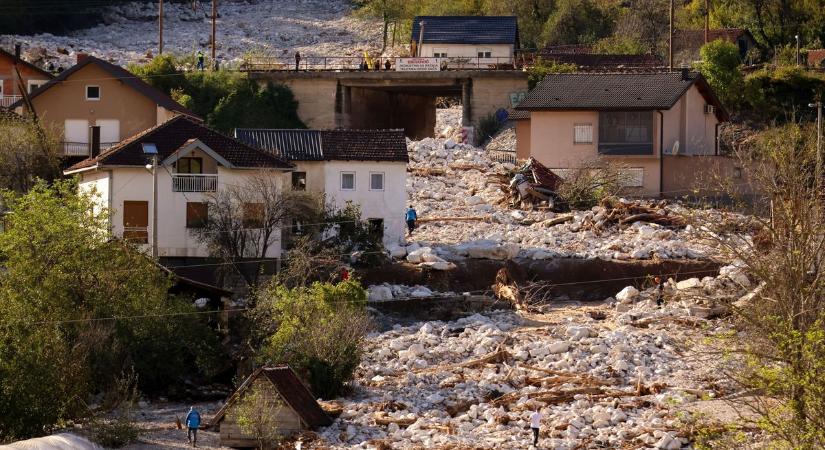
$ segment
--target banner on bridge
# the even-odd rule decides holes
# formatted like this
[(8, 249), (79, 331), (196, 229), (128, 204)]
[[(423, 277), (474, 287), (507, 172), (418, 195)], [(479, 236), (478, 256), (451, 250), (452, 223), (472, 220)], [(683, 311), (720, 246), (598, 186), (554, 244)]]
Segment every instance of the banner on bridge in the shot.
[(428, 57), (417, 57), (413, 58), (396, 58), (396, 71), (440, 71), (440, 58)]

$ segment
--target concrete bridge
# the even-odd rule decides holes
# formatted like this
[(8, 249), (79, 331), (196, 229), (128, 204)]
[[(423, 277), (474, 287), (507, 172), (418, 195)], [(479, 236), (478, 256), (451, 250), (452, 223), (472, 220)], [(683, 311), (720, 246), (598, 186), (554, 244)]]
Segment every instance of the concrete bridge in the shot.
[(527, 92), (527, 73), (519, 70), (444, 70), (430, 72), (374, 71), (249, 71), (249, 78), (262, 83), (271, 82), (282, 83), (290, 87), (299, 103), (298, 116), (311, 128), (347, 128), (360, 129), (403, 128), (408, 137), (415, 139), (434, 136), (436, 97), (459, 97), (463, 107), (463, 126), (476, 126), (481, 118), (511, 105), (511, 96)]

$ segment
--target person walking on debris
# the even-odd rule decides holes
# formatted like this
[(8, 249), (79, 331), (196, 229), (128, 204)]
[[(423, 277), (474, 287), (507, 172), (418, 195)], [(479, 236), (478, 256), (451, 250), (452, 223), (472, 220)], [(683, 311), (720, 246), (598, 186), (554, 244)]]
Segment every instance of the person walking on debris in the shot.
[(408, 234), (411, 235), (416, 227), (417, 213), (411, 204), (405, 214), (405, 218), (408, 228)]
[(196, 440), (197, 442), (197, 432), (199, 428), (201, 420), (200, 414), (194, 408), (194, 406), (191, 406), (186, 419), (186, 425), (188, 430), (187, 435), (189, 441), (193, 447), (197, 447)]
[(658, 275), (653, 279), (656, 284), (656, 294), (655, 294), (657, 306), (661, 307), (664, 303), (663, 292), (663, 284), (661, 279)]
[(533, 433), (533, 446), (537, 446), (539, 438), (540, 427), (542, 418), (542, 414), (539, 411), (538, 407), (535, 407), (532, 414), (530, 416), (530, 427)]
[(296, 72), (299, 71), (300, 66), (301, 56), (299, 52), (297, 50), (295, 53), (295, 70)]
[(203, 52), (199, 50), (197, 54), (197, 69), (201, 71), (205, 71), (204, 62), (204, 56)]

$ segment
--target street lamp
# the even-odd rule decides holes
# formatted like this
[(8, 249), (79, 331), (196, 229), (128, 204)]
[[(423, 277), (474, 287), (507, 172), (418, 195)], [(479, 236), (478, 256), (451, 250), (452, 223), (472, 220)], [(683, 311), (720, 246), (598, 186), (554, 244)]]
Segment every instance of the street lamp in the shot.
[(152, 143), (142, 143), (142, 148), (144, 155), (151, 158), (149, 163), (146, 164), (146, 169), (151, 172), (153, 180), (152, 194), (153, 198), (152, 203), (153, 210), (152, 217), (152, 258), (158, 258), (158, 242), (157, 238), (158, 234), (158, 209), (157, 202), (158, 198), (157, 179), (158, 153), (156, 145)]
[(823, 104), (822, 100), (818, 100), (817, 102), (807, 105), (812, 108), (817, 108), (817, 141), (815, 173), (816, 177), (815, 184), (819, 190), (820, 189), (823, 174), (822, 171), (822, 122)]

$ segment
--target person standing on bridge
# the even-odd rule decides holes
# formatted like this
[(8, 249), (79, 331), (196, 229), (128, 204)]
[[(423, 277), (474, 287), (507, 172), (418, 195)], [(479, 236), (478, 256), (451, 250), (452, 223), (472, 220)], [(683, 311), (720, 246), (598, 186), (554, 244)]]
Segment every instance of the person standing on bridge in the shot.
[(299, 52), (297, 50), (295, 53), (295, 70), (296, 72), (299, 71), (301, 56)]

